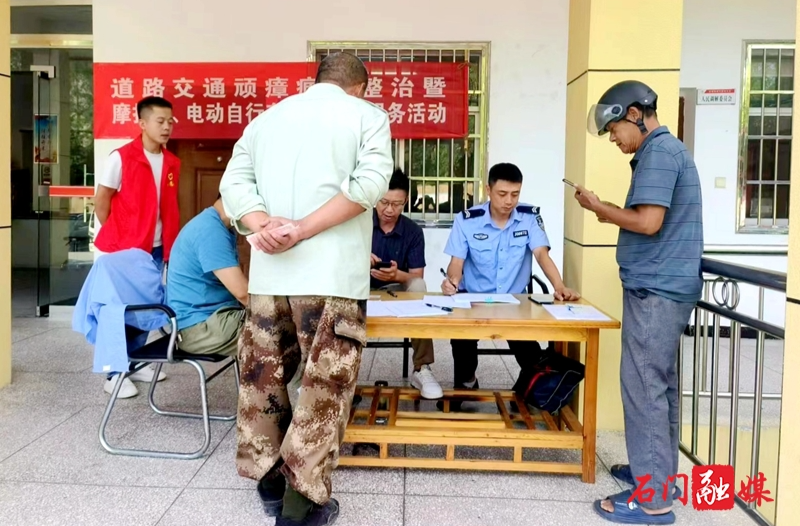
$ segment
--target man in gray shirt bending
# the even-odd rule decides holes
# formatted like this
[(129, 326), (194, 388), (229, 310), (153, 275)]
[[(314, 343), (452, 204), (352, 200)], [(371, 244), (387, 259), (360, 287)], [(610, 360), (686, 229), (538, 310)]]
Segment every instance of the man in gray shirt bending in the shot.
[[(679, 402), (677, 360), (680, 339), (702, 290), (701, 261), (703, 250), (702, 199), (699, 178), (695, 163), (684, 145), (658, 122), (656, 111), (657, 95), (646, 85), (637, 81), (624, 81), (611, 87), (590, 110), (588, 122), (589, 132), (597, 136), (608, 135), (624, 154), (635, 154), (631, 161), (632, 177), (624, 208), (602, 201), (591, 192), (577, 185), (575, 197), (583, 208), (595, 213), (600, 221), (617, 225), (620, 229), (617, 247), (617, 260), (624, 292), (623, 299), (621, 382), (627, 449), (630, 464), (613, 466), (611, 472), (616, 478), (645, 490), (655, 489), (654, 498), (647, 503), (633, 498), (629, 490), (595, 503), (595, 511), (607, 520), (632, 524), (671, 524), (676, 519), (670, 505), (679, 488), (674, 488), (674, 477), (678, 470), (679, 424)], [(667, 483), (670, 491), (661, 490)]]

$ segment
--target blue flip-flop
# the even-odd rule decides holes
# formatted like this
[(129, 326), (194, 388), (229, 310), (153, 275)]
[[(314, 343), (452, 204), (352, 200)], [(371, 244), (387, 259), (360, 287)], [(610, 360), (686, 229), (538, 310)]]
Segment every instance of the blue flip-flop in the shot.
[[(632, 494), (632, 490), (627, 490), (594, 502), (594, 508), (597, 514), (607, 521), (622, 524), (645, 525), (652, 525), (673, 524), (676, 519), (674, 512), (670, 511), (666, 513), (657, 515), (651, 515), (644, 512), (636, 501), (628, 502)], [(612, 501), (614, 508), (614, 512), (608, 512), (601, 507), (602, 501), (607, 499)]]
[[(629, 464), (616, 464), (610, 468), (610, 472), (614, 478), (620, 481), (631, 485), (635, 487), (639, 485), (634, 480)], [(675, 484), (673, 492), (673, 499), (679, 499), (682, 495), (682, 490)]]

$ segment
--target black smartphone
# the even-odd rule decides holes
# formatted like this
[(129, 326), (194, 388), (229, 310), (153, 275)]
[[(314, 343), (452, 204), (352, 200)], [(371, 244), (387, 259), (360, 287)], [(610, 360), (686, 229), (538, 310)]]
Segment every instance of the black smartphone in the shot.
[(386, 262), (380, 261), (382, 262), (377, 262), (373, 267), (373, 268), (378, 269), (384, 269), (391, 268), (391, 262)]
[(554, 303), (554, 296), (551, 294), (530, 294), (529, 297), (530, 301), (540, 305), (546, 305)]

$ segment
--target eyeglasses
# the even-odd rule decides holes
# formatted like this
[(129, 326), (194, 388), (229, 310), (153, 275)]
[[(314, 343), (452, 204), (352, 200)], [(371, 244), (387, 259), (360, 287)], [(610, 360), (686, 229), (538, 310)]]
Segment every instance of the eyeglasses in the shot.
[(402, 209), (405, 205), (405, 201), (397, 201), (391, 202), (384, 199), (383, 199), (379, 201), (380, 202), (378, 203), (385, 207), (391, 207), (397, 209)]

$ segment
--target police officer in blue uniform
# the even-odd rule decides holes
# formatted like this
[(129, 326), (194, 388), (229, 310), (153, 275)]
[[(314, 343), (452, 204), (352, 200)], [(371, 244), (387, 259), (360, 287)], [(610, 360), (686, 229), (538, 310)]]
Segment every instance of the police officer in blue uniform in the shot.
[[(579, 294), (565, 286), (557, 268), (549, 255), (550, 246), (538, 207), (518, 203), (523, 177), (518, 167), (509, 163), (501, 163), (492, 167), (489, 172), (487, 191), (489, 202), (462, 212), (456, 218), (444, 252), (452, 257), (441, 291), (448, 296), (458, 292), (508, 294), (525, 294), (532, 270), (532, 257), (535, 257), (544, 274), (553, 286), (555, 299), (569, 301), (580, 299)], [(477, 340), (451, 340), (454, 363), (454, 387), (459, 388), (478, 388), (478, 382), (475, 373), (478, 365)], [(509, 345), (521, 367), (530, 362), (530, 357), (542, 351), (537, 342), (509, 341)], [(458, 410), (458, 404), (450, 403), (454, 410)]]

